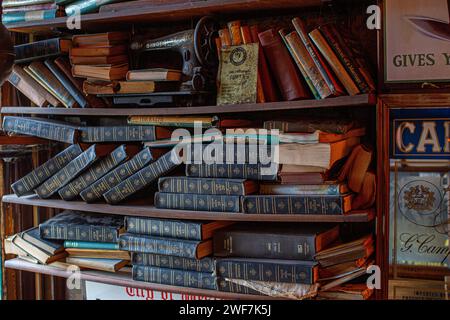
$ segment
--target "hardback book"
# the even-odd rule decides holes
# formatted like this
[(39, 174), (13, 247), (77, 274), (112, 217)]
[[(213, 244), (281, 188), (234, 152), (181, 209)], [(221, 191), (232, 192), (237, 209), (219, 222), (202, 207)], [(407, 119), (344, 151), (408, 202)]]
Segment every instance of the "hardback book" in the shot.
[(44, 63), (56, 78), (65, 88), (70, 94), (73, 98), (78, 104), (82, 108), (86, 107), (88, 102), (82, 92), (78, 90), (78, 89), (66, 76), (58, 67), (55, 63), (54, 61), (47, 59)]
[(195, 221), (177, 220), (150, 218), (127, 216), (125, 220), (126, 229), (128, 233), (145, 235), (189, 240), (196, 240), (200, 241), (212, 238), (214, 232), (218, 229), (231, 225), (233, 222), (223, 221)]
[(25, 117), (5, 116), (3, 119), (3, 129), (8, 132), (34, 136), (46, 139), (72, 144), (77, 143), (78, 133), (78, 127), (74, 125), (65, 122), (41, 118), (29, 117)]
[(176, 168), (180, 164), (180, 160), (173, 149), (172, 151), (168, 152), (157, 160), (149, 164), (103, 194), (104, 199), (111, 204), (115, 204), (125, 199), (148, 186), (159, 177), (164, 175)]
[(233, 212), (237, 213), (241, 211), (240, 196), (205, 195), (201, 194), (166, 193), (156, 192), (155, 195), (155, 199), (154, 203), (157, 208), (164, 209), (186, 210), (220, 212)]
[(373, 157), (373, 150), (367, 146), (361, 144), (355, 147), (346, 161), (339, 174), (338, 179), (340, 181), (347, 181), (349, 188), (353, 191), (357, 193), (361, 191), (365, 176), (371, 164)]
[(28, 75), (19, 65), (15, 65), (12, 72), (9, 77), (8, 80), (11, 84), (26, 96), (34, 104), (39, 107), (47, 107), (49, 103), (46, 99), (45, 89), (41, 87), (41, 85)]
[(66, 210), (39, 225), (40, 235), (45, 239), (71, 240), (74, 241), (86, 241), (108, 243), (118, 242), (119, 236), (124, 231), (124, 221), (123, 217), (115, 215), (97, 214), (67, 210)]
[(262, 195), (297, 195), (301, 196), (320, 195), (325, 195), (340, 196), (349, 193), (349, 187), (345, 184), (331, 181), (324, 184), (309, 185), (293, 184), (289, 185), (275, 184), (261, 184), (260, 186), (259, 193)]
[(350, 194), (334, 196), (336, 195), (304, 195), (300, 196), (294, 195), (256, 195), (244, 196), (242, 199), (242, 208), (244, 213), (251, 214), (305, 214), (328, 215), (342, 215), (350, 211), (353, 195)]
[(282, 120), (270, 120), (264, 122), (264, 128), (268, 130), (277, 129), (282, 132), (287, 133), (294, 133), (298, 132), (309, 133), (313, 133), (317, 131), (329, 133), (342, 134), (346, 134), (352, 129), (356, 127), (355, 121), (346, 119), (315, 119), (309, 118), (311, 119)]
[(36, 247), (52, 255), (56, 255), (64, 251), (64, 247), (61, 241), (50, 241), (42, 238), (38, 227), (34, 227), (30, 229), (25, 231), (24, 231), (19, 234), (24, 240), (30, 243)]
[(351, 152), (354, 147), (358, 145), (360, 141), (360, 137), (353, 137), (351, 138), (331, 143), (305, 144), (295, 144), (291, 143), (287, 144), (281, 144), (279, 148), (279, 160), (281, 164), (302, 165), (307, 166), (307, 165), (323, 167), (324, 168), (329, 169), (339, 160), (347, 156)]
[(103, 94), (112, 94), (116, 93), (119, 89), (119, 83), (117, 82), (103, 81), (95, 81), (85, 80), (83, 83), (83, 92), (86, 94), (92, 95)]
[(182, 270), (202, 272), (212, 273), (216, 271), (215, 264), (215, 259), (211, 257), (205, 257), (201, 259), (195, 259), (179, 257), (167, 255), (152, 254), (140, 253), (136, 253), (132, 252), (132, 265), (151, 266), (163, 268), (178, 269)]
[(355, 196), (352, 202), (352, 208), (356, 210), (362, 209), (366, 209), (370, 208), (375, 204), (376, 200), (376, 192), (377, 188), (376, 175), (372, 172), (366, 172), (363, 181), (360, 192)]
[(20, 248), (32, 257), (38, 260), (42, 264), (47, 264), (65, 258), (68, 254), (63, 250), (58, 252), (54, 254), (48, 252), (42, 249), (36, 245), (25, 240), (23, 238), (21, 234), (17, 234), (17, 235), (13, 237), (12, 241), (16, 246)]
[(74, 65), (110, 65), (125, 64), (129, 62), (128, 56), (123, 54), (119, 55), (109, 56), (94, 56), (96, 57), (88, 56), (71, 56), (70, 58), (70, 62)]
[(59, 107), (64, 106), (63, 105), (60, 100), (57, 99), (51, 92), (51, 90), (46, 83), (41, 80), (34, 72), (33, 73), (29, 67), (30, 66), (23, 66), (23, 71), (36, 82), (39, 84), (43, 91), (43, 94), (46, 100), (49, 102), (50, 106), (57, 107)]
[(217, 259), (216, 266), (217, 277), (226, 278), (249, 280), (278, 282), (289, 283), (314, 284), (319, 279), (318, 264), (312, 261), (281, 260), (273, 259), (230, 258), (225, 258), (221, 259)]
[(115, 45), (123, 43), (128, 41), (130, 37), (129, 33), (125, 32), (121, 32), (115, 31), (116, 32), (111, 32), (91, 34), (83, 34), (75, 35), (72, 37), (73, 47), (91, 47), (93, 46), (98, 47), (106, 47)]
[(80, 193), (81, 198), (85, 201), (89, 203), (93, 202), (101, 198), (103, 194), (112, 188), (138, 171), (148, 164), (153, 160), (152, 154), (149, 148), (145, 148), (130, 160), (120, 165), (116, 168), (111, 171), (101, 178), (94, 182)]
[(250, 127), (254, 125), (254, 122), (250, 120), (240, 119), (221, 119), (216, 116), (129, 116), (127, 122), (131, 125), (145, 125), (162, 126), (173, 127), (192, 128), (198, 125), (204, 128), (210, 128), (214, 127), (219, 128), (231, 128), (240, 127), (238, 128)]
[(283, 164), (285, 165), (281, 165), (279, 170), (279, 174), (295, 174), (314, 173), (325, 173), (328, 171), (324, 168), (315, 166), (292, 165)]
[(66, 88), (53, 74), (41, 61), (34, 61), (27, 67), (40, 81), (46, 85), (46, 87), (50, 92), (53, 95), (67, 108), (71, 108), (76, 106), (76, 102), (75, 100)]
[(225, 48), (231, 46), (232, 44), (231, 37), (228, 29), (227, 28), (223, 28), (218, 31), (219, 39), (220, 37), (222, 47), (220, 48)]
[(77, 144), (70, 146), (50, 159), (46, 162), (40, 166), (36, 168), (26, 175), (11, 185), (13, 192), (18, 196), (22, 196), (26, 194), (30, 193), (37, 187), (61, 169), (66, 166), (69, 162), (73, 160), (82, 153), (81, 147)]
[(64, 247), (67, 248), (89, 249), (110, 250), (119, 250), (119, 245), (116, 241), (116, 243), (112, 242), (112, 243), (99, 242), (79, 241), (64, 241)]
[(217, 257), (238, 257), (255, 258), (296, 260), (313, 261), (316, 254), (330, 246), (339, 236), (339, 227), (327, 224), (320, 224), (288, 225), (272, 224), (269, 226), (244, 224), (240, 224), (218, 230), (214, 233), (214, 255)]
[(54, 2), (50, 0), (4, 0), (1, 5), (3, 9), (4, 8), (7, 8), (21, 6), (36, 5), (40, 4), (44, 4)]
[(189, 287), (194, 288), (215, 290), (217, 289), (216, 276), (212, 273), (207, 273), (175, 269), (163, 268), (148, 266), (133, 265), (133, 280), (177, 286)]
[(318, 172), (293, 173), (286, 172), (280, 172), (278, 175), (278, 182), (282, 185), (291, 185), (295, 184), (300, 185), (321, 185), (325, 183), (328, 179), (328, 175), (326, 173)]
[(190, 177), (209, 178), (221, 178), (242, 179), (246, 179), (262, 181), (276, 181), (278, 169), (272, 170), (270, 165), (263, 165), (259, 163), (257, 164), (190, 164), (186, 165), (186, 176)]
[(335, 96), (339, 96), (345, 94), (345, 88), (344, 88), (323, 57), (320, 52), (311, 40), (308, 34), (305, 24), (301, 19), (297, 17), (292, 20), (293, 25), (300, 38), (314, 62), (317, 69), (325, 81), (326, 84), (333, 94)]
[(2, 10), (3, 13), (15, 12), (26, 11), (48, 10), (53, 9), (57, 9), (58, 5), (56, 3), (52, 3), (48, 2), (50, 3), (46, 3), (31, 5), (18, 6), (10, 7), (3, 7)]
[(86, 258), (92, 258), (111, 259), (115, 259), (126, 260), (130, 261), (131, 257), (128, 251), (117, 250), (97, 249), (90, 249), (70, 248), (65, 248), (66, 251), (69, 257)]
[(316, 29), (309, 33), (310, 37), (316, 46), (320, 51), (331, 67), (347, 91), (351, 96), (361, 93), (360, 89), (357, 86), (354, 81), (349, 74), (336, 55), (333, 51), (329, 44), (323, 36), (319, 29)]
[(35, 258), (30, 255), (24, 250), (13, 243), (13, 239), (18, 236), (17, 235), (13, 235), (5, 238), (3, 242), (3, 249), (5, 253), (5, 255), (11, 254), (12, 255), (16, 255), (18, 258), (34, 264), (39, 264), (40, 262), (39, 260)]
[(57, 56), (63, 53), (67, 53), (72, 44), (71, 39), (54, 38), (28, 43), (14, 46), (15, 58), (15, 63), (17, 64), (50, 57)]
[(127, 159), (127, 154), (126, 150), (125, 145), (121, 145), (112, 152), (107, 156), (99, 160), (86, 171), (64, 187), (58, 191), (59, 196), (64, 200), (72, 200), (79, 196), (80, 192), (93, 183)]
[(372, 295), (374, 290), (367, 287), (365, 283), (363, 284), (351, 283), (348, 283), (341, 285), (327, 291), (318, 291), (318, 298), (322, 299), (339, 300), (349, 300), (353, 301), (358, 300), (368, 300)]
[(174, 91), (179, 91), (180, 86), (180, 82), (168, 81), (119, 81), (119, 89), (117, 93), (122, 94), (141, 94), (157, 92)]
[[(349, 261), (331, 265), (326, 267), (320, 266), (319, 271), (319, 280), (336, 279), (340, 278), (352, 273), (360, 271), (359, 269), (367, 265), (371, 258), (370, 256), (365, 256), (365, 257), (354, 260)], [(372, 256), (373, 249), (370, 253)]]
[(160, 68), (154, 68), (150, 69), (131, 70), (127, 72), (126, 79), (128, 81), (180, 81), (182, 75), (181, 70), (170, 69)]
[(85, 170), (91, 166), (98, 158), (96, 151), (96, 145), (92, 145), (92, 146), (78, 156), (61, 169), (42, 184), (35, 189), (36, 194), (41, 198), (45, 199), (50, 197), (56, 193), (74, 179)]
[(71, 48), (69, 53), (71, 57), (77, 56), (78, 57), (92, 57), (107, 56), (111, 56), (122, 55), (127, 53), (127, 47), (124, 43), (119, 45), (105, 46), (102, 47), (98, 46), (75, 47)]
[(243, 41), (241, 33), (241, 21), (239, 20), (235, 20), (227, 23), (227, 25), (230, 35), (231, 41), (231, 45), (235, 46), (243, 44)]
[(309, 98), (309, 93), (300, 80), (299, 74), (298, 74), (287, 49), (277, 33), (272, 29), (262, 32), (258, 35), (265, 54), (266, 55), (271, 72), (276, 81), (281, 92), (284, 100), (290, 101), (291, 100), (305, 99)]
[(84, 143), (122, 142), (145, 141), (153, 141), (159, 138), (165, 138), (172, 133), (166, 128), (159, 128), (152, 126), (126, 125), (124, 126), (108, 126), (86, 127), (79, 128), (81, 129), (80, 141)]
[(264, 294), (258, 291), (247, 286), (246, 286), (239, 284), (233, 282), (228, 279), (217, 277), (217, 286), (219, 291), (223, 292), (227, 292), (239, 294), (258, 295), (264, 295)]
[(142, 253), (146, 253), (168, 255), (187, 258), (200, 259), (211, 255), (213, 251), (213, 247), (212, 240), (198, 241), (179, 239), (172, 238), (154, 237), (143, 235), (138, 235), (127, 233), (120, 235), (120, 241), (119, 239), (120, 250)]
[(322, 283), (321, 284), (320, 290), (323, 291), (327, 291), (334, 288), (351, 281), (367, 275), (367, 268), (374, 263), (373, 262), (373, 261), (366, 266), (359, 269), (358, 271), (350, 273), (342, 277), (329, 281)]
[(14, 12), (2, 13), (2, 23), (7, 24), (22, 22), (36, 21), (52, 19), (62, 16), (63, 13), (62, 10), (56, 9), (49, 9), (47, 10), (20, 11)]
[(120, 80), (124, 79), (128, 70), (128, 64), (124, 64), (110, 65), (73, 65), (72, 70), (72, 74), (76, 77), (80, 77), (111, 81), (114, 80)]
[(123, 268), (129, 264), (129, 260), (118, 259), (114, 259), (92, 258), (88, 258), (70, 257), (70, 256), (66, 258), (66, 263), (84, 268), (103, 271), (110, 272), (116, 272)]
[(317, 68), (313, 60), (308, 51), (297, 32), (295, 31), (286, 35), (285, 38), (291, 49), (291, 53), (298, 66), (304, 70), (305, 76), (309, 78), (314, 88), (318, 94), (320, 98), (324, 99), (333, 95), (332, 91), (330, 90), (321, 74)]
[(74, 0), (76, 1), (72, 2), (65, 7), (65, 11), (67, 16), (70, 16), (77, 13), (82, 14), (84, 14), (98, 11), (99, 8), (103, 5), (119, 2), (124, 1), (122, 0), (104, 0), (100, 1), (94, 0)]
[(158, 180), (158, 187), (160, 192), (165, 193), (185, 193), (211, 195), (223, 195), (238, 196), (251, 194), (258, 191), (258, 184), (254, 181), (242, 179), (228, 179), (206, 178), (180, 177), (175, 177), (163, 177)]

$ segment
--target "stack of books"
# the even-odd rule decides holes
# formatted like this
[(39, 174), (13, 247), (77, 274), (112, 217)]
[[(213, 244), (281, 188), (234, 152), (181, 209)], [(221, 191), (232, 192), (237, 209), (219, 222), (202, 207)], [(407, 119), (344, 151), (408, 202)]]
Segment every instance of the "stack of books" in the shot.
[(84, 268), (112, 272), (117, 272), (129, 264), (130, 260), (130, 256), (128, 252), (119, 250), (118, 242), (120, 234), (124, 232), (124, 217), (118, 216), (72, 211), (67, 210), (46, 221), (39, 226), (40, 235), (43, 239), (64, 241), (65, 250), (68, 255), (65, 262), (70, 265), (75, 265)]
[(83, 89), (86, 94), (113, 94), (118, 90), (119, 86), (118, 80), (124, 80), (129, 69), (128, 48), (129, 34), (126, 32), (108, 32), (99, 34), (75, 35), (72, 39), (72, 47), (70, 51), (70, 59), (72, 66), (72, 76), (80, 78), (84, 78)]
[(180, 90), (180, 82), (182, 78), (181, 70), (179, 70), (160, 68), (154, 68), (150, 69), (129, 70), (126, 76), (126, 81), (119, 81), (119, 88), (117, 92), (119, 94), (146, 94), (156, 92), (171, 92)]
[(120, 236), (120, 249), (132, 252), (133, 280), (172, 285), (215, 290), (217, 286), (214, 260), (211, 256), (213, 251), (212, 237), (218, 230), (232, 224), (231, 222), (220, 221), (187, 221), (164, 219), (132, 217), (126, 217), (126, 233)]
[(4, 0), (2, 3), (2, 23), (6, 25), (23, 22), (44, 20), (51, 19), (65, 15), (64, 8), (64, 1), (58, 0)]

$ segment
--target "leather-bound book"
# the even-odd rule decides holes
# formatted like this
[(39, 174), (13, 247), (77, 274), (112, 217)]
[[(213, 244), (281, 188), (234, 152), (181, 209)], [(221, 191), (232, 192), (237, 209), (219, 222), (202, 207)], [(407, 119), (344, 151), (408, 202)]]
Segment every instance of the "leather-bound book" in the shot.
[(24, 66), (23, 69), (24, 72), (39, 84), (42, 89), (43, 94), (45, 98), (49, 103), (51, 106), (56, 107), (61, 107), (62, 103), (52, 94), (46, 84), (42, 81), (30, 70), (28, 66)]
[(231, 44), (234, 45), (239, 45), (243, 44), (243, 40), (241, 36), (241, 21), (237, 20), (229, 22), (228, 23), (227, 25), (230, 33), (231, 39)]
[(68, 52), (70, 47), (72, 43), (70, 39), (53, 38), (29, 43), (14, 46), (15, 56), (15, 63), (21, 63), (59, 55)]
[(220, 29), (218, 32), (219, 37), (221, 41), (222, 47), (226, 47), (232, 45), (231, 37), (228, 29), (224, 28), (225, 29)]
[(278, 34), (272, 29), (270, 29), (258, 34), (262, 46), (267, 57), (269, 66), (281, 92), (284, 100), (290, 101), (309, 98), (309, 93), (302, 83), (287, 49)]
[(101, 47), (111, 46), (124, 43), (128, 41), (130, 36), (127, 32), (119, 32), (108, 32), (104, 33), (88, 34), (74, 35), (72, 38), (73, 46), (76, 47), (90, 46)]
[(45, 98), (45, 90), (18, 65), (15, 65), (12, 72), (9, 77), (8, 81), (28, 98), (32, 102), (36, 105), (40, 107), (45, 107), (49, 104)]

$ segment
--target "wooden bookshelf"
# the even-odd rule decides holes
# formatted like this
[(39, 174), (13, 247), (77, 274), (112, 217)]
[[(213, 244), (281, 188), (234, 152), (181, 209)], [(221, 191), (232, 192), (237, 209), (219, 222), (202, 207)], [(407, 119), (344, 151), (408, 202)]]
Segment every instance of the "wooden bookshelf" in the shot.
[[(188, 1), (177, 4), (170, 4), (154, 6), (148, 5), (135, 6), (131, 1), (128, 9), (119, 11), (88, 14), (82, 15), (81, 22), (82, 29), (85, 30), (99, 25), (116, 24), (123, 24), (127, 23), (131, 24), (142, 23), (148, 24), (164, 22), (172, 22), (201, 17), (207, 15), (220, 15), (244, 13), (255, 11), (261, 12), (265, 11), (282, 10), (319, 6), (326, 1), (322, 0), (279, 0), (275, 1), (271, 0), (213, 0), (203, 1)], [(66, 22), (68, 17), (59, 17), (59, 18), (37, 21), (17, 23), (6, 25), (10, 31), (28, 33), (43, 32), (47, 32), (57, 28), (67, 28)]]
[(159, 209), (151, 205), (139, 204), (133, 204), (111, 205), (103, 203), (96, 203), (90, 204), (80, 201), (68, 201), (53, 199), (48, 200), (44, 199), (40, 199), (35, 195), (20, 197), (13, 195), (5, 195), (2, 199), (3, 203), (17, 204), (41, 207), (62, 209), (111, 214), (135, 216), (178, 219), (199, 220), (215, 220), (238, 221), (267, 222), (312, 222), (316, 223), (323, 222), (335, 223), (354, 222), (370, 222), (375, 216), (375, 210), (370, 210), (356, 211), (346, 215), (307, 215), (255, 214), (231, 213), (196, 211), (181, 210)]
[(44, 115), (77, 116), (127, 116), (150, 115), (185, 115), (208, 114), (222, 114), (239, 113), (258, 112), (283, 111), (318, 108), (353, 107), (376, 106), (376, 96), (372, 94), (363, 94), (355, 96), (345, 96), (320, 100), (312, 100), (290, 101), (267, 103), (253, 104), (239, 104), (223, 106), (180, 107), (152, 108), (51, 108), (29, 107), (4, 107), (0, 110), (2, 114), (21, 114)]
[[(222, 299), (227, 299), (266, 300), (270, 299), (273, 300), (274, 298), (267, 296), (249, 295), (223, 292), (211, 290), (191, 288), (166, 285), (131, 280), (131, 274), (123, 273), (113, 273), (89, 270), (80, 272), (80, 279), (83, 280), (121, 286), (145, 289), (175, 293), (212, 297)], [(34, 264), (17, 258), (15, 258), (5, 261), (5, 268), (31, 272), (65, 278), (73, 276), (73, 272), (47, 265)]]

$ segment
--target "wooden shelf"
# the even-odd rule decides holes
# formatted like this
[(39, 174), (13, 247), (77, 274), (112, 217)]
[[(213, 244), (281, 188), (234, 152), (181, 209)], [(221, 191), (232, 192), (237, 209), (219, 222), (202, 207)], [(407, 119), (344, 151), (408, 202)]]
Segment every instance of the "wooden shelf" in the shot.
[(15, 135), (11, 136), (5, 135), (1, 135), (0, 138), (0, 145), (29, 145), (44, 144), (48, 144), (49, 140), (39, 138), (35, 137), (18, 135), (18, 136)]
[[(81, 280), (91, 281), (96, 282), (127, 287), (146, 289), (192, 295), (196, 295), (212, 297), (223, 299), (247, 299), (268, 300), (273, 298), (266, 296), (248, 295), (223, 292), (211, 290), (172, 286), (136, 281), (132, 280), (130, 274), (122, 273), (113, 273), (89, 270), (87, 271), (81, 271), (80, 276)], [(42, 274), (65, 278), (73, 276), (73, 272), (47, 265), (43, 265), (35, 264), (16, 258), (14, 259), (6, 260), (4, 264), (6, 268), (37, 273)]]
[(2, 115), (9, 114), (57, 115), (62, 116), (126, 116), (149, 115), (175, 115), (222, 114), (237, 113), (256, 112), (283, 111), (318, 108), (347, 107), (375, 106), (376, 101), (376, 96), (372, 94), (365, 94), (354, 96), (347, 96), (318, 100), (307, 100), (252, 104), (242, 104), (222, 106), (184, 107), (160, 108), (65, 108), (51, 108), (29, 107), (5, 107), (1, 108)]
[(375, 210), (358, 211), (345, 215), (287, 215), (275, 214), (271, 215), (265, 214), (254, 214), (232, 213), (213, 212), (178, 210), (158, 209), (151, 205), (134, 204), (112, 205), (101, 203), (88, 204), (81, 201), (68, 201), (52, 199), (51, 200), (39, 199), (36, 195), (32, 195), (21, 197), (14, 195), (5, 195), (2, 199), (3, 203), (17, 204), (60, 209), (122, 215), (162, 218), (197, 220), (247, 221), (260, 222), (328, 222), (332, 223), (355, 222), (370, 222), (375, 216)]
[[(254, 11), (263, 11), (282, 10), (318, 6), (322, 4), (323, 0), (279, 0), (275, 1), (271, 0), (209, 0), (207, 1), (187, 1), (183, 3), (160, 5), (156, 6), (148, 5), (133, 5), (132, 1), (127, 9), (119, 11), (88, 14), (82, 15), (81, 20), (81, 27), (85, 30), (99, 25), (128, 23), (131, 24), (143, 23), (148, 24), (165, 22), (164, 23), (196, 18), (208, 15), (215, 15), (236, 14)], [(59, 18), (37, 21), (9, 24), (6, 26), (10, 31), (30, 33), (33, 32), (45, 32), (57, 28), (67, 28), (66, 23), (68, 17), (59, 17)]]

